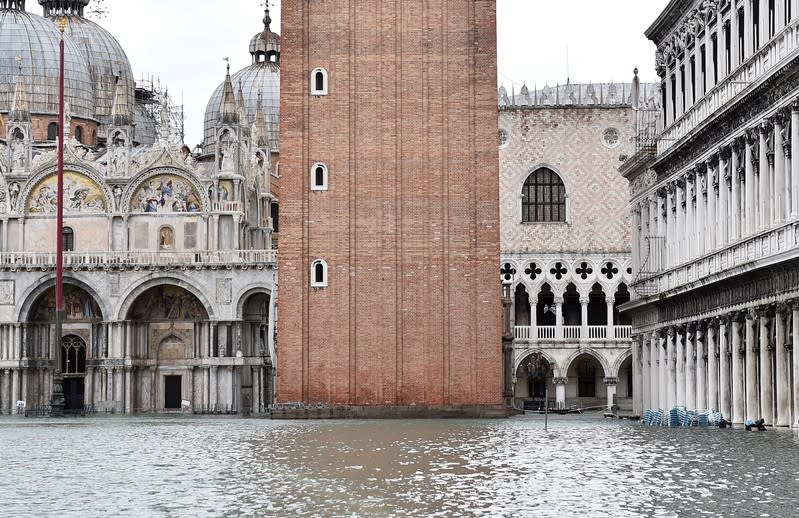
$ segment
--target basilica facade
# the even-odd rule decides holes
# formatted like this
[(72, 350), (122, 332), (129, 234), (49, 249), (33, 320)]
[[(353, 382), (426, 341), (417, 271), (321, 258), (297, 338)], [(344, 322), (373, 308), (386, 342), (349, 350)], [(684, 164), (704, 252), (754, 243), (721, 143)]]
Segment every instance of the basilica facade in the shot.
[[(112, 35), (82, 15), (89, 0), (41, 1), (45, 18), (26, 11), (24, 0), (1, 0), (0, 5), (0, 283), (0, 412), (48, 410), (54, 370), (59, 367), (64, 376), (66, 411), (161, 412), (264, 412), (273, 397), (276, 252), (272, 248), (273, 212), (272, 157), (276, 150), (277, 93), (227, 77), (209, 103), (204, 153), (192, 154), (175, 133), (167, 104), (144, 107), (137, 100), (153, 100), (135, 85), (127, 58)], [(56, 140), (64, 138), (64, 298), (66, 314), (63, 337), (55, 337)], [(263, 77), (279, 77), (279, 37), (269, 29), (268, 11), (264, 28), (255, 35), (249, 49)], [(58, 46), (61, 34), (52, 21), (61, 14), (69, 20), (64, 36), (66, 59), (66, 120), (62, 130), (58, 124)]]
[(645, 34), (657, 45), (656, 66), (661, 79), (662, 109), (636, 112), (637, 146), (621, 169), (631, 184), (634, 277), (630, 302), (623, 307), (632, 317), (634, 340), (634, 378), (641, 395), (637, 410), (683, 408), (690, 410), (718, 409), (732, 423), (761, 418), (775, 426), (799, 425), (799, 359), (795, 345), (799, 330), (799, 77), (799, 6), (795, 0), (683, 0), (671, 2)]
[(617, 170), (619, 155), (631, 152), (633, 106), (657, 103), (657, 85), (638, 83), (571, 84), (532, 90), (524, 86), (518, 91), (499, 90), (501, 258), (503, 282), (510, 284), (514, 343), (514, 394), (517, 407), (540, 409), (546, 397), (550, 406), (559, 409), (618, 405), (624, 410), (632, 410), (632, 358), (630, 321), (617, 311), (619, 306), (628, 301), (632, 270), (627, 209), (627, 183)]

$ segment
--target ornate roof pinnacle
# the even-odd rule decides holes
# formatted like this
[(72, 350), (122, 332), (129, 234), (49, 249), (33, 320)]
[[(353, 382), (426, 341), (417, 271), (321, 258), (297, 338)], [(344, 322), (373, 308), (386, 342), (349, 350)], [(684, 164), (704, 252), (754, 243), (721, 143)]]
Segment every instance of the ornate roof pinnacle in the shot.
[(224, 59), (228, 61), (223, 93), (222, 104), (219, 116), (221, 122), (230, 123), (236, 123), (238, 118), (236, 101), (231, 80), (230, 71), (229, 58)]
[(11, 112), (9, 118), (10, 120), (20, 122), (26, 122), (30, 121), (29, 106), (24, 81), (24, 77), (22, 71), (22, 58), (18, 56), (14, 59), (17, 59), (19, 71), (17, 78)]

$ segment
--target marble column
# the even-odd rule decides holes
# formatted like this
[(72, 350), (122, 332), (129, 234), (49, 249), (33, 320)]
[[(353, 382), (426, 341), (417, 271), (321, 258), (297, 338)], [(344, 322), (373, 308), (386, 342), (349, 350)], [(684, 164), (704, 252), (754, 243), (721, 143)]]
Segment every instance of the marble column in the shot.
[(677, 352), (675, 344), (676, 334), (676, 329), (673, 327), (669, 327), (667, 333), (667, 404), (667, 408), (664, 410), (669, 410), (677, 405), (677, 373), (676, 369), (677, 363)]
[(706, 167), (703, 163), (696, 171), (694, 187), (695, 195), (695, 233), (694, 256), (703, 256), (707, 249), (706, 244), (705, 226), (706, 206), (706, 184), (707, 178), (706, 171)]
[[(711, 354), (706, 347), (706, 324), (701, 322), (697, 324), (697, 329), (695, 339), (695, 353), (696, 361), (695, 365), (696, 373), (696, 410), (701, 411), (708, 410), (708, 384), (707, 380), (708, 376), (707, 359)], [(713, 351), (714, 356), (716, 351)]]
[(717, 197), (718, 189), (717, 174), (718, 158), (714, 156), (706, 162), (706, 198), (707, 202), (705, 220), (705, 251), (712, 251), (716, 249), (718, 238), (718, 220)]
[(711, 320), (706, 323), (706, 335), (707, 377), (707, 404), (706, 406), (708, 410), (719, 410), (719, 373), (718, 368), (717, 339), (718, 331), (715, 320)]
[(683, 259), (686, 261), (695, 257), (697, 252), (697, 239), (696, 204), (697, 180), (693, 172), (686, 177), (685, 198), (685, 214), (683, 235), (684, 251)]
[(774, 346), (776, 358), (776, 370), (775, 374), (776, 382), (776, 405), (777, 411), (775, 421), (775, 425), (784, 427), (791, 425), (790, 416), (790, 375), (788, 367), (789, 359), (789, 353), (785, 346), (786, 342), (786, 328), (785, 324), (788, 313), (788, 307), (785, 305), (780, 305), (777, 309), (775, 316), (775, 341)]
[(667, 329), (662, 329), (658, 331), (658, 357), (659, 361), (658, 366), (658, 408), (664, 409), (669, 408), (669, 363), (667, 345)]
[(210, 409), (213, 413), (217, 408), (218, 402), (218, 369), (216, 365), (210, 367)]
[(555, 308), (556, 325), (555, 332), (555, 339), (561, 339), (564, 337), (563, 330), (563, 296), (557, 296), (554, 298)]
[(786, 211), (785, 184), (786, 186), (785, 169), (786, 163), (784, 149), (782, 144), (784, 125), (785, 122), (783, 113), (778, 113), (774, 119), (773, 144), (774, 160), (774, 219), (775, 223), (782, 223), (785, 219)]
[[(581, 295), (580, 299), (581, 309), (581, 332), (580, 336), (582, 340), (589, 340), (588, 311), (589, 298)], [(531, 314), (537, 313), (535, 307), (531, 307)]]
[(745, 345), (742, 339), (747, 320), (740, 314), (733, 315), (732, 328), (732, 417), (733, 423), (743, 423), (745, 419), (745, 401), (744, 367)]
[(717, 176), (718, 202), (717, 216), (716, 219), (717, 223), (716, 244), (719, 248), (727, 244), (729, 237), (728, 198), (729, 188), (730, 152), (729, 147), (725, 147), (720, 150), (719, 157), (719, 167)]
[(686, 184), (684, 179), (679, 179), (677, 182), (675, 205), (676, 217), (676, 226), (674, 234), (674, 238), (676, 251), (675, 255), (676, 259), (675, 264), (681, 264), (686, 256), (685, 251), (685, 208), (686, 204), (685, 199), (685, 194)]
[(758, 345), (756, 341), (756, 330), (755, 312), (751, 310), (746, 313), (745, 332), (745, 360), (746, 364), (745, 385), (746, 402), (745, 419), (758, 419), (760, 415), (759, 402), (757, 352)]
[(615, 339), (614, 320), (614, 297), (611, 295), (606, 297), (607, 325), (607, 336), (608, 340)]
[(558, 409), (562, 409), (566, 408), (566, 389), (568, 378), (564, 377), (553, 377), (553, 384), (555, 385), (556, 405)]
[(793, 412), (792, 417), (793, 427), (799, 428), (799, 344), (796, 343), (799, 341), (799, 299), (794, 299), (791, 306), (792, 314), (791, 318), (792, 336), (792, 359), (793, 381), (793, 391), (792, 395), (793, 401)]
[(662, 247), (659, 251), (660, 255), (658, 262), (659, 268), (662, 269), (668, 264), (667, 252), (666, 227), (667, 223), (666, 218), (666, 200), (667, 194), (665, 189), (659, 189), (657, 201), (658, 207), (657, 216), (658, 230), (657, 234), (662, 238)]
[(16, 408), (17, 401), (24, 400), (20, 392), (21, 380), (21, 369), (17, 368), (12, 369), (11, 394), (11, 408), (14, 409)]
[[(791, 171), (790, 175), (791, 179), (791, 208), (790, 212), (792, 218), (799, 217), (799, 98), (792, 103), (791, 110), (791, 134), (790, 138), (791, 146)], [(799, 410), (794, 412), (799, 414)]]
[(720, 362), (719, 369), (719, 409), (727, 420), (732, 420), (732, 409), (730, 369), (731, 351), (730, 340), (731, 324), (727, 315), (719, 319), (718, 331), (719, 353), (719, 358)]
[(684, 407), (687, 405), (686, 394), (686, 368), (686, 329), (684, 326), (676, 327), (675, 345), (676, 363), (676, 406)]
[(612, 407), (616, 404), (616, 394), (617, 390), (618, 378), (612, 377), (605, 377), (604, 380), (606, 386), (607, 404), (607, 409), (612, 411)]
[(656, 409), (660, 407), (659, 380), (659, 364), (660, 360), (659, 353), (660, 348), (658, 336), (660, 332), (650, 333), (649, 354), (650, 362), (650, 371), (648, 383), (650, 388), (649, 391), (649, 409)]
[(757, 190), (754, 162), (757, 157), (755, 152), (756, 138), (751, 130), (746, 136), (744, 165), (745, 169), (744, 179), (745, 189), (745, 212), (744, 216), (745, 222), (745, 230), (744, 235), (748, 236), (754, 234), (757, 228), (756, 221), (756, 188)]
[(643, 381), (644, 372), (648, 372), (649, 368), (649, 340), (647, 334), (643, 334), (633, 340), (633, 362), (634, 370), (633, 375), (634, 379), (633, 394), (632, 394), (634, 415), (642, 415), (644, 410), (649, 407), (649, 385)]
[(126, 414), (133, 414), (133, 373), (131, 364), (124, 367), (125, 390), (124, 399), (124, 410)]
[(770, 307), (763, 307), (758, 309), (759, 323), (759, 364), (760, 370), (759, 396), (760, 416), (770, 425), (774, 424), (773, 405), (774, 401), (773, 394), (773, 375), (771, 334), (772, 328), (772, 312)]
[(667, 259), (666, 266), (670, 267), (676, 264), (675, 257), (674, 217), (674, 207), (675, 189), (672, 183), (666, 186), (665, 212), (661, 215), (664, 222), (664, 230), (666, 254)]
[(692, 323), (686, 327), (684, 338), (685, 348), (685, 407), (689, 410), (697, 410), (696, 389), (697, 379), (697, 360), (696, 347), (697, 327), (695, 323)]
[(768, 143), (772, 127), (768, 121), (763, 121), (759, 127), (759, 150), (758, 167), (759, 173), (758, 192), (757, 196), (758, 206), (757, 212), (758, 230), (763, 230), (769, 228), (771, 224), (771, 210), (770, 201), (771, 177), (768, 151), (769, 147)]
[(741, 153), (741, 145), (737, 139), (730, 145), (731, 153), (731, 157), (729, 171), (731, 191), (731, 195), (729, 214), (728, 212), (731, 225), (730, 234), (730, 241), (736, 241), (741, 237), (742, 227), (742, 218), (740, 188), (741, 186), (739, 174)]

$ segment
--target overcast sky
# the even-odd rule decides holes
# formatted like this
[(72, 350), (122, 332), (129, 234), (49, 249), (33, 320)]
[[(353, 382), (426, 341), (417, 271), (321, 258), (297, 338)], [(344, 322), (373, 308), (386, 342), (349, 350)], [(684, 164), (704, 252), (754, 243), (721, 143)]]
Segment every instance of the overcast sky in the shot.
[[(667, 4), (669, 0), (497, 0), (499, 84), (520, 86), (526, 82), (528, 86), (565, 83), (568, 74), (572, 82), (631, 81), (633, 67), (638, 66), (642, 80), (654, 81), (654, 47), (642, 34)], [(250, 38), (262, 29), (263, 0), (106, 0), (108, 15), (98, 21), (117, 38), (127, 53), (137, 79), (143, 75), (157, 77), (176, 101), (185, 105), (186, 142), (192, 147), (201, 141), (204, 112), (209, 97), (224, 78), (224, 57), (229, 57), (232, 71), (239, 70), (251, 63), (248, 47)], [(271, 0), (273, 30), (280, 31), (280, 0)], [(29, 10), (41, 14), (40, 6), (29, 0)]]

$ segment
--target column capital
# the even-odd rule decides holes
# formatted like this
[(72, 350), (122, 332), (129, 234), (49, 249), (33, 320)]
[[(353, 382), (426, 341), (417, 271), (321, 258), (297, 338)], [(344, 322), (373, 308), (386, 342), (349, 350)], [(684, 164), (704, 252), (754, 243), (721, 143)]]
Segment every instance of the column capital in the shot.
[(799, 311), (799, 299), (793, 299), (790, 303), (791, 306), (793, 311)]
[(791, 105), (791, 109), (792, 113), (799, 114), (799, 98), (797, 98), (792, 101)]
[(766, 135), (772, 131), (773, 127), (773, 121), (769, 118), (764, 118), (758, 126), (758, 130), (761, 135)]
[(765, 319), (773, 317), (774, 313), (774, 309), (772, 305), (762, 305), (764, 306), (759, 306), (754, 309), (755, 314), (757, 315), (758, 319)]
[(605, 377), (604, 379), (604, 383), (609, 386), (617, 385), (619, 381), (617, 377)]
[(732, 151), (731, 149), (731, 145), (724, 145), (719, 147), (718, 152), (718, 156), (721, 161), (726, 161), (730, 159)]
[(568, 378), (566, 377), (553, 377), (552, 380), (554, 385), (564, 385), (564, 386), (568, 384)]
[(667, 336), (672, 338), (675, 336), (676, 332), (675, 326), (670, 326), (666, 328), (666, 334)]

